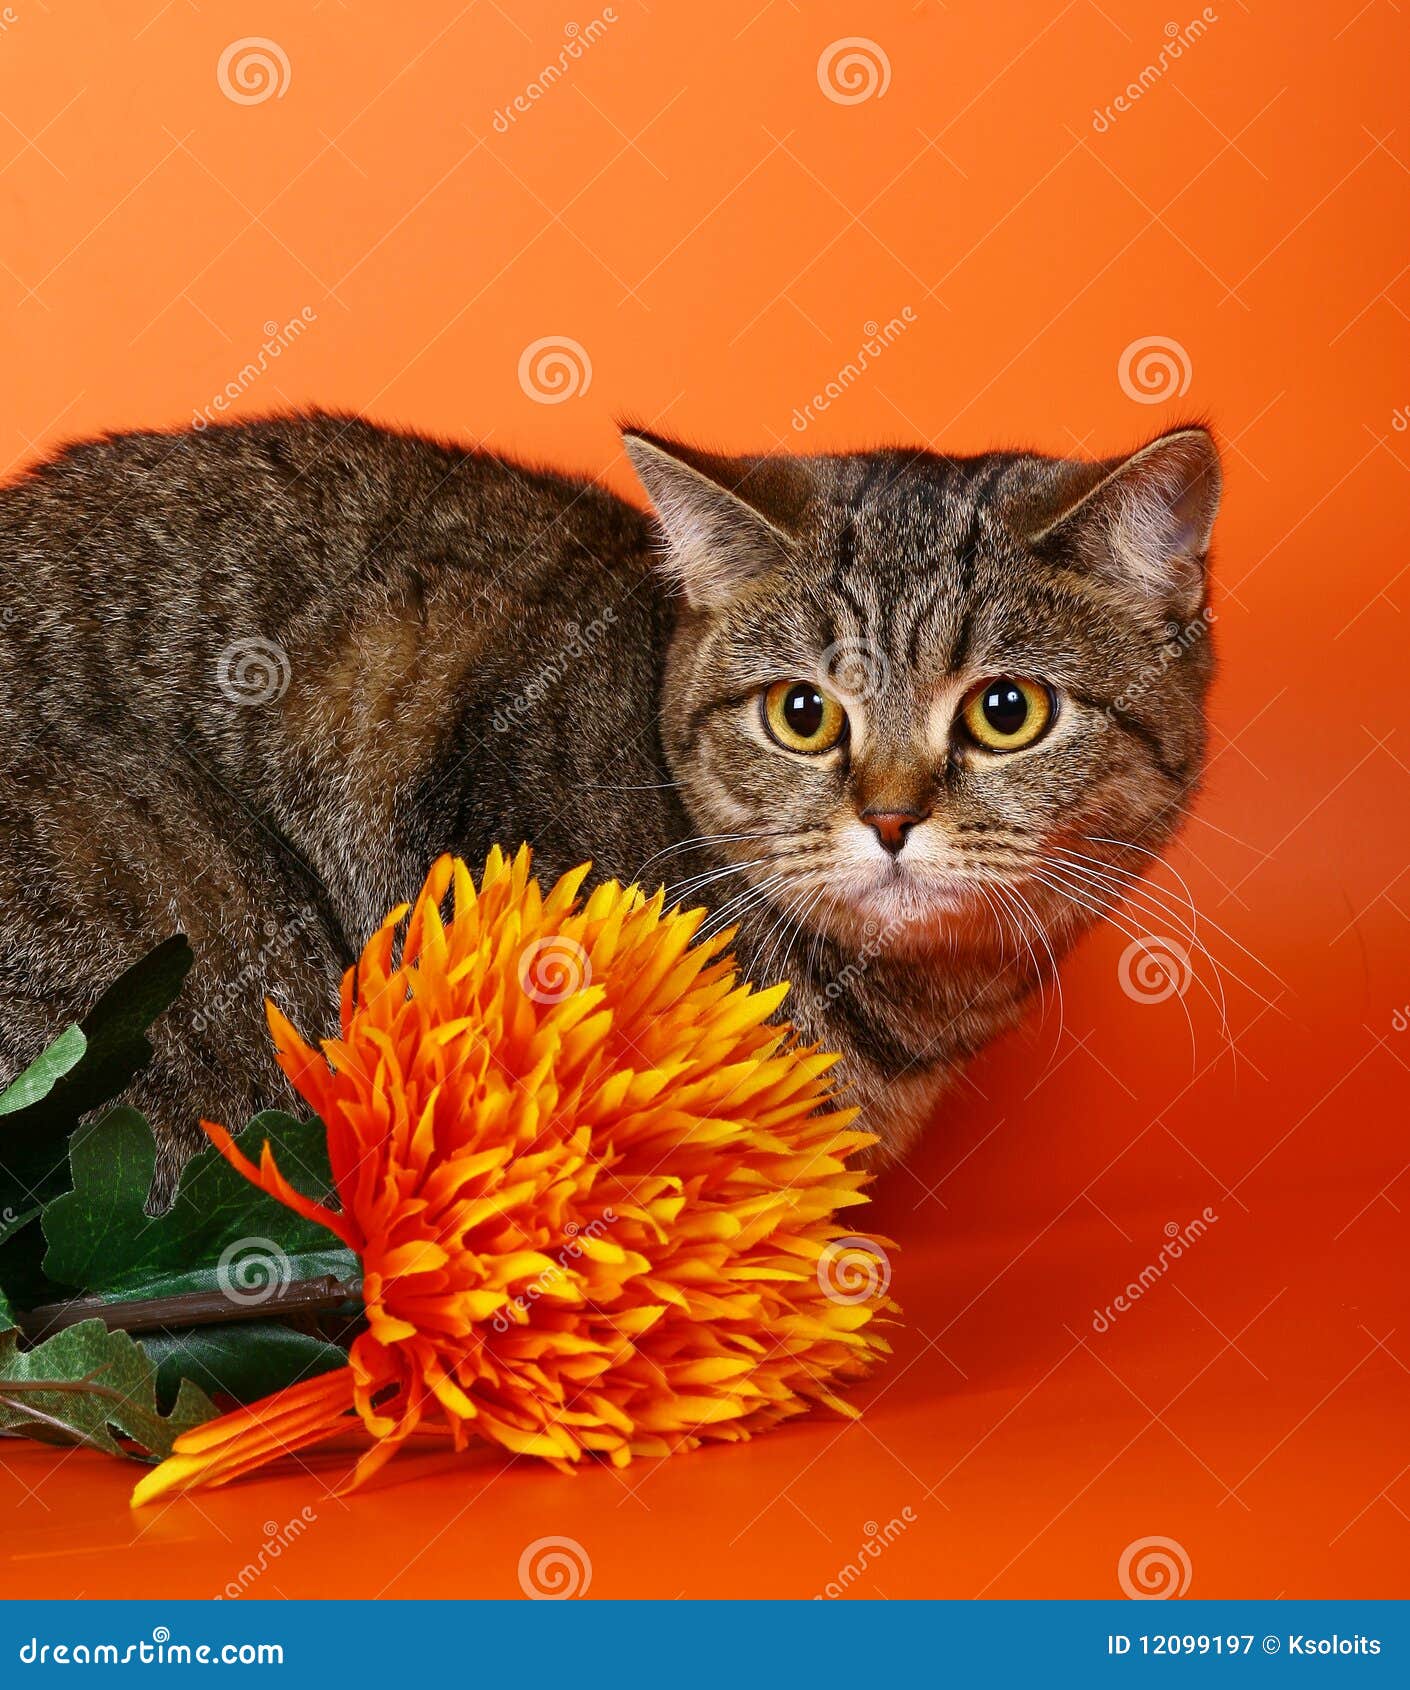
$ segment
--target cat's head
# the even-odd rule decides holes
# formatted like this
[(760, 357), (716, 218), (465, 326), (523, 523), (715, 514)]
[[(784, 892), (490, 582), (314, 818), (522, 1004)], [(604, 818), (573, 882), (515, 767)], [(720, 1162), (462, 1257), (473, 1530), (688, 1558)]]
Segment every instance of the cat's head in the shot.
[(737, 868), (728, 890), (749, 882), (758, 902), (782, 906), (845, 942), (884, 929), (886, 942), (906, 946), (1001, 938), (1013, 889), (1053, 937), (1067, 937), (1108, 901), (1095, 874), (1134, 865), (1173, 832), (1198, 780), (1205, 742), (1204, 699), (1213, 666), (1205, 563), (1222, 480), (1216, 450), (1201, 426), (1166, 434), (1127, 457), (1089, 463), (1014, 452), (958, 459), (908, 451), (813, 457), (720, 457), (633, 430), (625, 444), (660, 520), (664, 568), (684, 600), (665, 675), (664, 747), (696, 831)]

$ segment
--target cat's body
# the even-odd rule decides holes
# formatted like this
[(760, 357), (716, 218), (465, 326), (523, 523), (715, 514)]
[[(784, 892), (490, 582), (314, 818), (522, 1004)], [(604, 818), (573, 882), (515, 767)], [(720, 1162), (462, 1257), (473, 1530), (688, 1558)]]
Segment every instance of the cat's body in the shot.
[[(71, 448), (0, 493), (0, 1082), (22, 1065), (123, 966), (177, 928), (190, 934), (199, 960), (134, 1094), (177, 1156), (198, 1141), (198, 1115), (234, 1122), (287, 1097), (262, 1019), (267, 994), (307, 1033), (331, 1028), (339, 976), (389, 907), (412, 894), (441, 850), (481, 862), (490, 844), (530, 843), (545, 880), (590, 857), (597, 877), (685, 887), (679, 901), (737, 913), (745, 967), (795, 983), (786, 1013), (831, 1049), (893, 1149), (902, 1144), (954, 1067), (1008, 1023), (1090, 912), (1042, 891), (1025, 867), (1058, 836), (1161, 843), (1176, 823), (1199, 772), (1207, 640), (1158, 663), (1177, 596), (1184, 618), (1197, 612), (1218, 470), (1204, 434), (1187, 430), (1117, 469), (1012, 455), (958, 461), (901, 452), (815, 460), (714, 460), (637, 435), (628, 442), (663, 524), (598, 488), (338, 417), (312, 416), (177, 435), (128, 435)], [(1056, 708), (1049, 741), (1005, 755), (941, 743), (975, 674), (1046, 674)], [(845, 703), (846, 737), (819, 753), (776, 738), (768, 688), (801, 675)], [(1096, 555), (1095, 525), (1111, 551), (1162, 547), (1169, 578), (1133, 586)], [(1012, 890), (1025, 887), (1044, 928), (1020, 943)], [(793, 689), (783, 704), (806, 728), (815, 698)]]

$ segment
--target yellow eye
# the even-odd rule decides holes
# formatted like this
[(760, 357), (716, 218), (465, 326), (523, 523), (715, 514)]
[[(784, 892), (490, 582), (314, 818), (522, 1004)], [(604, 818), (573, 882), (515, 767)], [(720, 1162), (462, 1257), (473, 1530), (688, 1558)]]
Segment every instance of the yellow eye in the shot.
[(847, 726), (846, 712), (836, 700), (808, 681), (793, 680), (773, 683), (763, 695), (763, 715), (766, 728), (773, 739), (785, 749), (802, 754), (820, 754), (833, 748), (841, 741)]
[(979, 747), (993, 753), (1011, 752), (1033, 745), (1050, 726), (1055, 713), (1052, 694), (1044, 683), (1025, 678), (1003, 676), (986, 681), (969, 693), (960, 715), (970, 739)]

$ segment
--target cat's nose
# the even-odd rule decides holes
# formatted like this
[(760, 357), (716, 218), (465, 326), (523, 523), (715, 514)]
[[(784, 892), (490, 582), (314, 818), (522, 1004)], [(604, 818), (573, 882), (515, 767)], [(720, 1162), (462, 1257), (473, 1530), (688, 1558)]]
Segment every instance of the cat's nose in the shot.
[(911, 829), (926, 818), (926, 814), (910, 811), (868, 811), (862, 813), (862, 818), (873, 830), (884, 849), (894, 857), (899, 854)]

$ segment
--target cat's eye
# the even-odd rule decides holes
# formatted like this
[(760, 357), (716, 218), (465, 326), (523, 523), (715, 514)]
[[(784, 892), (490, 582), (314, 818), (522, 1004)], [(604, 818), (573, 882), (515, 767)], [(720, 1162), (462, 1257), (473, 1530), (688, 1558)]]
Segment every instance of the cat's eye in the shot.
[(988, 680), (970, 692), (962, 706), (961, 719), (965, 730), (972, 742), (984, 750), (995, 753), (1016, 751), (1032, 745), (1047, 731), (1056, 713), (1051, 690), (1041, 682), (1023, 677), (1002, 676)]
[(847, 728), (847, 715), (840, 703), (810, 681), (791, 680), (773, 683), (763, 695), (762, 712), (765, 726), (771, 737), (785, 749), (802, 754), (818, 754), (831, 750), (839, 744)]

